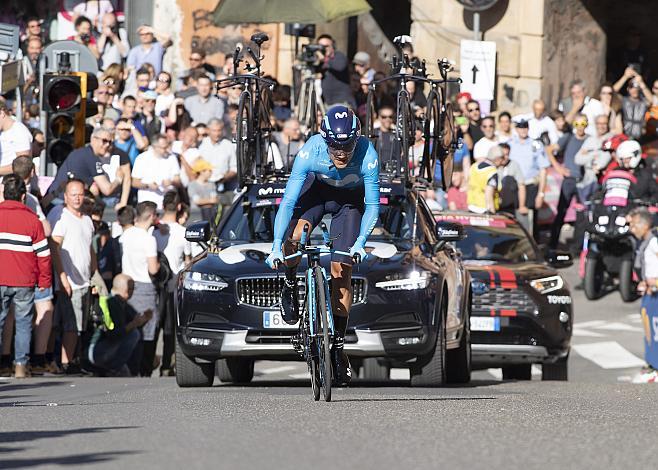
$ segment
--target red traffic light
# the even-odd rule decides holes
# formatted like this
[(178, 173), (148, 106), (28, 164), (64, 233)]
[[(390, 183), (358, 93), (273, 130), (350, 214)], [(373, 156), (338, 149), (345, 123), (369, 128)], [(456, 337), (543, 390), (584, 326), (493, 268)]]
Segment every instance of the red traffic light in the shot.
[(46, 91), (46, 99), (51, 110), (58, 111), (66, 111), (78, 105), (82, 99), (79, 79), (76, 77), (62, 76), (53, 78), (48, 84)]

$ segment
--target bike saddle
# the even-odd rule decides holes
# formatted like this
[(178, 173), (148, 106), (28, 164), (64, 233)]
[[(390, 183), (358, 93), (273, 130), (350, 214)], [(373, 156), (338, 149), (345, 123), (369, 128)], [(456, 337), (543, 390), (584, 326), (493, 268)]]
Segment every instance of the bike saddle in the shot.
[(251, 36), (250, 40), (259, 46), (260, 46), (265, 42), (269, 40), (267, 33), (263, 32), (257, 32), (259, 33), (255, 33)]

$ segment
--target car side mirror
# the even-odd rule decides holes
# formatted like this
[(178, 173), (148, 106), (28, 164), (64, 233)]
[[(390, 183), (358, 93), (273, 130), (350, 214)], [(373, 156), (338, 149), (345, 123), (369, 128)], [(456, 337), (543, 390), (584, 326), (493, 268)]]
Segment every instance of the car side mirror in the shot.
[(466, 235), (462, 224), (456, 222), (444, 221), (436, 222), (435, 231), (438, 241), (434, 247), (434, 252), (436, 253), (442, 250), (448, 242), (456, 242), (464, 239)]
[(207, 243), (210, 239), (211, 233), (210, 224), (207, 220), (202, 222), (196, 222), (191, 224), (186, 228), (185, 237), (187, 241), (199, 243), (201, 245), (205, 248), (207, 248)]
[(546, 255), (546, 260), (549, 265), (557, 269), (565, 268), (569, 267), (573, 265), (573, 258), (571, 254), (567, 252), (553, 252)]

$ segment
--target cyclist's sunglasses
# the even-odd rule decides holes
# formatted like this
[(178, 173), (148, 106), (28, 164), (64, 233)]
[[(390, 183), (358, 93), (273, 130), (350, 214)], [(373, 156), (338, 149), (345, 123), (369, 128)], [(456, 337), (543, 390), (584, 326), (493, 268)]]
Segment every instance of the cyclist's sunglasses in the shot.
[(335, 141), (329, 144), (329, 149), (343, 152), (348, 153), (352, 153), (354, 150), (356, 146), (358, 139), (353, 139), (353, 140), (344, 144)]

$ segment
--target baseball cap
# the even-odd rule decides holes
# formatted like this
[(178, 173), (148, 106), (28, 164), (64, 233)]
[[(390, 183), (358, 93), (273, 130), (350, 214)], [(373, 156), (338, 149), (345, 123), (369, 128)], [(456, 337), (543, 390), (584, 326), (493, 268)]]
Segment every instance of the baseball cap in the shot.
[(208, 170), (212, 170), (213, 168), (211, 164), (206, 160), (202, 158), (197, 158), (194, 162), (192, 166), (192, 170), (197, 173), (201, 173), (203, 171)]
[(521, 119), (517, 121), (516, 120), (515, 124), (517, 128), (527, 128), (529, 127), (529, 123), (528, 120), (522, 119)]
[(151, 100), (156, 100), (158, 96), (156, 92), (152, 90), (147, 90), (143, 92), (142, 96), (144, 99)]
[(358, 51), (354, 56), (352, 62), (355, 64), (362, 65), (366, 65), (370, 63), (370, 55), (366, 52), (362, 51)]
[(462, 98), (466, 98), (469, 100), (473, 99), (472, 98), (472, 95), (468, 92), (461, 92), (457, 94), (456, 99), (457, 100), (461, 99)]

